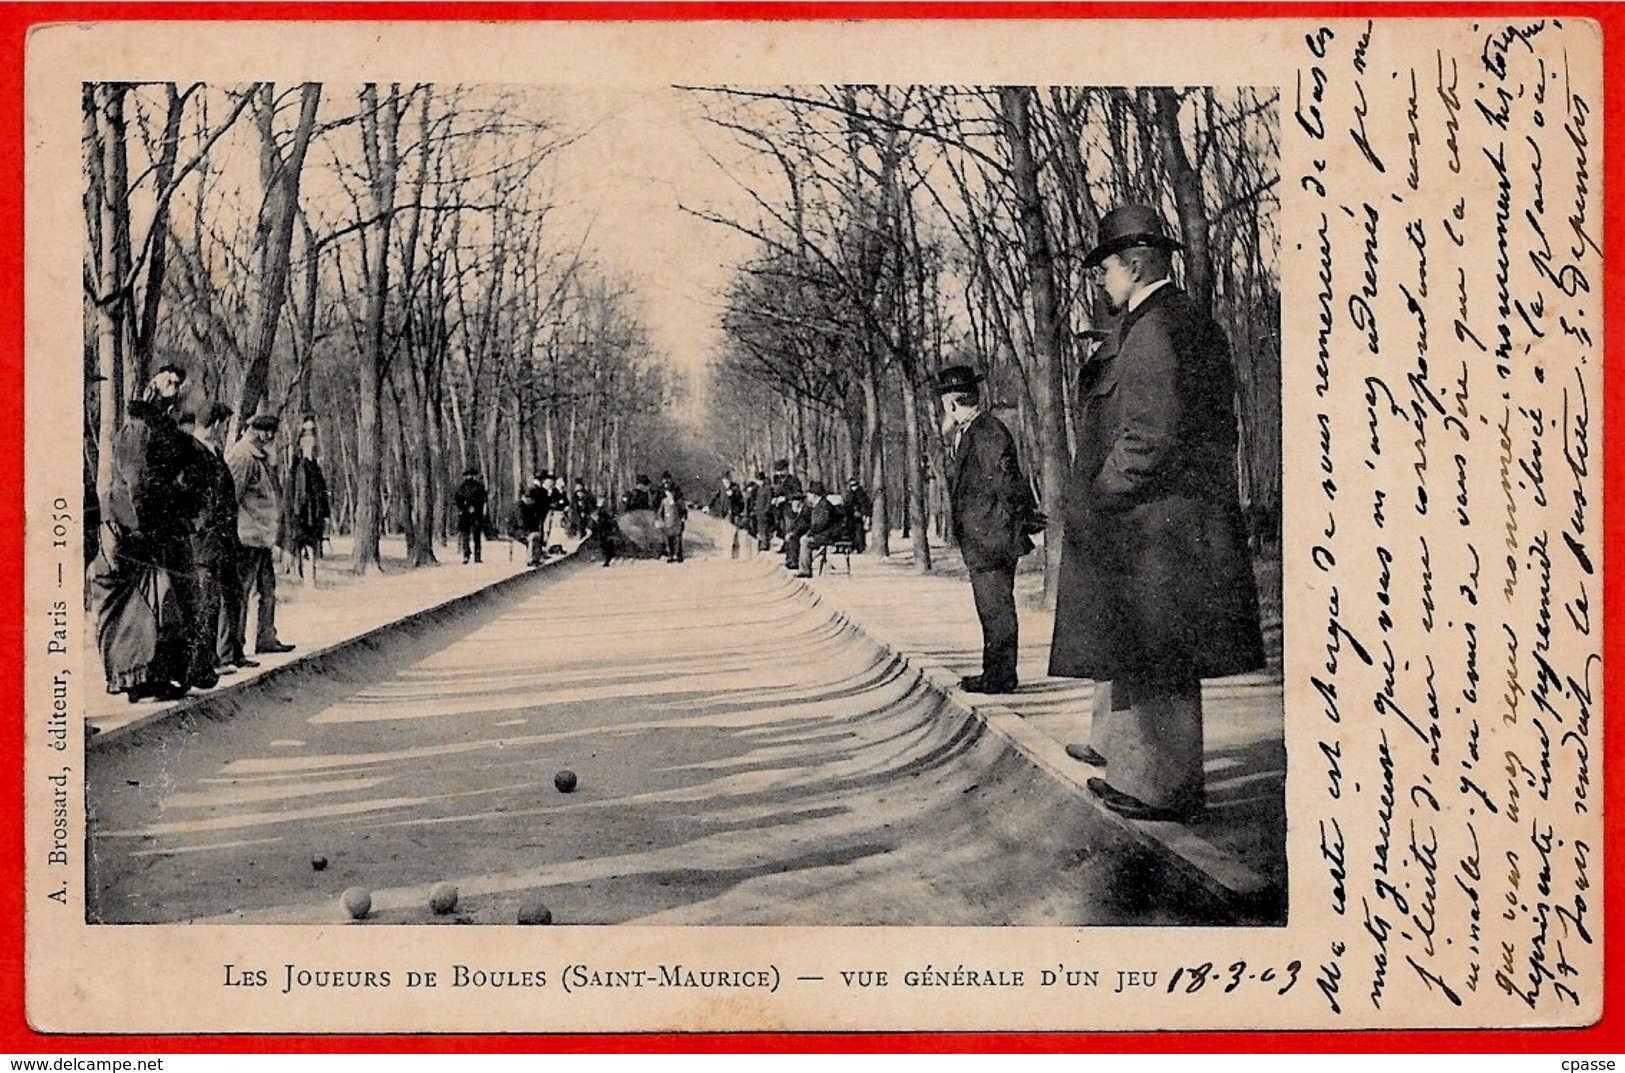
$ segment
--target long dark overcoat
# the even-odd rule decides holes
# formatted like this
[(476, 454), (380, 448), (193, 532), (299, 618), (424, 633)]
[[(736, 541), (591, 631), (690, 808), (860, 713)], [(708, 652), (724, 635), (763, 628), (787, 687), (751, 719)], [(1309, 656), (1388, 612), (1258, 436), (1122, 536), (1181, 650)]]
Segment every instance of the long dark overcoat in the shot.
[(1064, 500), (1064, 543), (1049, 671), (1058, 676), (1176, 682), (1241, 673), (1264, 666), (1256, 590), (1237, 493), (1234, 373), (1224, 332), (1180, 290), (1167, 284), (1124, 317), (1116, 337), (1116, 355), (1107, 357), (1084, 397), (1078, 428), (1078, 447)]
[(1034, 545), (1022, 527), (1031, 515), (1031, 493), (1021, 472), (1015, 442), (1007, 427), (1000, 420), (984, 410), (963, 429), (955, 453), (956, 465), (950, 489), (951, 515), (955, 536), (968, 570), (1011, 569)]

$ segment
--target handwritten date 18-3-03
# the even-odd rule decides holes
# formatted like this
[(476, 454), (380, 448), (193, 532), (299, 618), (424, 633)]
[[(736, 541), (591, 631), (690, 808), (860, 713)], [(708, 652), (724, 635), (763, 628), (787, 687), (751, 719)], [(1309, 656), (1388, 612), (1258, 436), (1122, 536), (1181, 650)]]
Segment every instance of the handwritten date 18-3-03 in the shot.
[(1195, 966), (1175, 968), (1166, 985), (1166, 993), (1173, 994), (1181, 990), (1186, 994), (1193, 994), (1211, 987), (1225, 993), (1262, 986), (1270, 987), (1277, 995), (1286, 995), (1297, 982), (1302, 966), (1301, 960), (1293, 960), (1283, 968), (1268, 966), (1262, 968), (1251, 966), (1244, 960), (1237, 960), (1222, 968), (1210, 961)]

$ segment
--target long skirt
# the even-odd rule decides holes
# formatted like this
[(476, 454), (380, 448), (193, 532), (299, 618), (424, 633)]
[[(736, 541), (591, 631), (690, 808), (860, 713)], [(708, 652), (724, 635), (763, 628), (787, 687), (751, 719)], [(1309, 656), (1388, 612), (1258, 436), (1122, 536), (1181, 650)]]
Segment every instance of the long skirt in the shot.
[(175, 577), (190, 568), (190, 556), (185, 537), (147, 537), (129, 532), (118, 539), (112, 567), (103, 556), (91, 564), (90, 586), (97, 609), (97, 638), (109, 692), (118, 693), (155, 683), (187, 681), (191, 631), (190, 614)]

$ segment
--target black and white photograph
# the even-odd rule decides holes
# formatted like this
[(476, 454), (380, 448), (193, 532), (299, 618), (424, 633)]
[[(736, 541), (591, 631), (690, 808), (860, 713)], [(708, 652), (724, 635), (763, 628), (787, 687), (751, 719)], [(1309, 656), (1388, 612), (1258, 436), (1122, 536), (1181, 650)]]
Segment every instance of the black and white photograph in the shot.
[[(1600, 1012), (1601, 337), (1600, 42), (1590, 22), (1216, 20), (784, 23), (92, 24), (44, 28), (30, 46), (29, 238), (27, 755), (31, 1017), (65, 1031), (520, 1032), (1099, 1030), (1580, 1025)], [(79, 482), (62, 437), (79, 421)]]
[(484, 85), (87, 83), (84, 88), (86, 608), (107, 685), (90, 716), (88, 919), (105, 924), (197, 921), (984, 925), (1281, 924), (1286, 912), (1280, 609), (1279, 91), (1247, 87), (671, 86), (628, 92)]

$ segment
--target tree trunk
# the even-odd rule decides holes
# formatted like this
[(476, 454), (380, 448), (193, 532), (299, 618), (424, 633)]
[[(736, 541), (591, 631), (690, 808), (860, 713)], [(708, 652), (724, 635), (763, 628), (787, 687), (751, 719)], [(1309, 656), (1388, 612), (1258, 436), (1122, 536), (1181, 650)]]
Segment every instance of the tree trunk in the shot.
[(917, 573), (928, 573), (932, 566), (929, 538), (929, 520), (926, 497), (926, 472), (923, 462), (924, 456), (920, 433), (920, 421), (917, 390), (913, 382), (907, 375), (902, 375), (902, 399), (905, 434), (904, 469), (914, 568)]
[(1155, 118), (1170, 178), (1180, 225), (1180, 236), (1184, 244), (1185, 287), (1195, 303), (1204, 310), (1212, 308), (1213, 276), (1209, 239), (1209, 228), (1204, 201), (1201, 176), (1195, 172), (1186, 153), (1179, 127), (1179, 96), (1171, 87), (1158, 87), (1152, 90), (1156, 104)]
[(91, 182), (99, 200), (96, 294), (94, 301), (95, 347), (99, 406), (97, 492), (104, 499), (112, 483), (113, 445), (124, 415), (125, 401), (133, 396), (145, 370), (136, 368), (131, 352), (128, 297), (122, 285), (130, 264), (130, 238), (124, 108), (127, 87), (121, 83), (98, 84), (92, 92), (91, 113), (85, 117), (87, 129), (94, 132)]
[(248, 293), (248, 338), (244, 349), (245, 367), (235, 406), (239, 421), (246, 421), (265, 401), (271, 358), (286, 292), (294, 220), (298, 208), (300, 177), (321, 94), (320, 83), (307, 83), (302, 87), (300, 117), (286, 158), (275, 142), (274, 117), (274, 86), (264, 82), (254, 89), (258, 97), (256, 107), (261, 137), (259, 161), (262, 199), (255, 232), (255, 265)]
[(387, 354), (384, 336), (389, 277), (390, 237), (398, 157), (398, 86), (392, 86), (389, 98), (380, 106), (376, 84), (369, 83), (361, 90), (361, 130), (369, 184), (368, 209), (373, 221), (364, 231), (364, 256), (367, 268), (362, 352), (358, 372), (359, 417), (357, 451), (357, 513), (352, 568), (358, 574), (379, 567), (381, 523), (380, 515), (383, 448), (381, 420), (383, 377)]
[[(168, 200), (160, 199), (155, 208), (151, 229), (142, 314), (138, 321), (135, 342), (136, 365), (148, 368), (151, 363), (162, 296), (168, 247)], [(166, 85), (166, 117), (159, 158), (155, 165), (153, 187), (156, 191), (165, 191), (172, 181), (177, 160), (184, 101), (173, 82)]]
[(1033, 400), (1040, 444), (1043, 504), (1051, 517), (1045, 540), (1044, 606), (1054, 607), (1061, 555), (1061, 502), (1067, 464), (1065, 428), (1060, 409), (1063, 387), (1060, 353), (1060, 321), (1055, 294), (1053, 258), (1039, 186), (1037, 167), (1031, 152), (1030, 87), (1004, 87), (998, 91), (1011, 158), (1012, 174), (1027, 263), (1029, 292), (1033, 314)]

